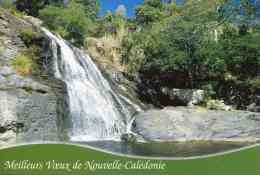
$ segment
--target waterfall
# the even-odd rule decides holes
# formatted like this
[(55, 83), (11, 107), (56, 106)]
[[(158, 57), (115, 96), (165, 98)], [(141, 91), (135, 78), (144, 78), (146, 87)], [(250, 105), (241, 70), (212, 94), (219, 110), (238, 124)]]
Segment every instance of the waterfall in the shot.
[(51, 46), (53, 54), (54, 63), (55, 77), (65, 82), (66, 83), (69, 99), (70, 114), (72, 123), (72, 127), (68, 129), (68, 135), (71, 141), (85, 141), (104, 140), (119, 139), (122, 134), (127, 132), (128, 128), (128, 123), (131, 119), (130, 113), (118, 96), (113, 90), (107, 80), (103, 77), (101, 73), (89, 56), (82, 51), (69, 45), (60, 37), (53, 34), (46, 29), (42, 29), (51, 41)]

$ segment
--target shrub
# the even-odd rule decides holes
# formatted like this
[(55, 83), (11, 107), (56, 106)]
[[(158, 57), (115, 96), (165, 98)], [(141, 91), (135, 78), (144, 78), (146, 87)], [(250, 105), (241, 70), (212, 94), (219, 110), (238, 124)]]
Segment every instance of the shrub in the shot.
[(250, 80), (249, 81), (249, 85), (253, 88), (259, 88), (260, 86), (260, 77), (258, 76)]
[(25, 30), (21, 31), (19, 35), (20, 37), (28, 47), (29, 46), (32, 44), (33, 44), (33, 40), (38, 36), (37, 32), (36, 32), (29, 30)]
[(202, 88), (205, 92), (204, 97), (204, 98), (206, 102), (212, 99), (216, 94), (216, 91), (215, 93), (214, 88), (212, 84), (205, 84), (207, 85), (203, 85)]
[(28, 75), (32, 74), (33, 70), (33, 66), (34, 64), (31, 57), (29, 55), (25, 54), (22, 54), (16, 57), (16, 58), (12, 60), (11, 64), (14, 69), (15, 69), (18, 74), (23, 75)]

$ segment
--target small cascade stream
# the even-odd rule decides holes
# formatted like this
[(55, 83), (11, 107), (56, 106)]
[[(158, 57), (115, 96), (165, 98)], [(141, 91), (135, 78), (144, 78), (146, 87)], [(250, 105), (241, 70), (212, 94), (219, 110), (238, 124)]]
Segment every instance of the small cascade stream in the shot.
[[(72, 127), (68, 129), (68, 136), (71, 141), (77, 141), (81, 142), (88, 141), (111, 140), (116, 140), (120, 139), (121, 135), (128, 132), (132, 121), (130, 112), (122, 101), (132, 102), (125, 98), (122, 100), (121, 96), (115, 93), (108, 82), (103, 76), (100, 71), (87, 54), (80, 50), (69, 45), (60, 37), (53, 34), (46, 29), (42, 29), (51, 41), (51, 46), (54, 59), (54, 63), (55, 77), (65, 82), (66, 83), (69, 99), (70, 112)], [(138, 109), (136, 105), (132, 107)]]

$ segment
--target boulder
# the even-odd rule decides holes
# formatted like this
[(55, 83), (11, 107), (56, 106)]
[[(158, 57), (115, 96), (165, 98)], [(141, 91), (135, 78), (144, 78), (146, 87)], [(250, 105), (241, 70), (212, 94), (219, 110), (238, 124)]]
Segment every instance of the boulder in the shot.
[(248, 112), (249, 111), (254, 112), (260, 112), (260, 105), (255, 104), (257, 103), (253, 103), (251, 104), (247, 107)]
[(208, 109), (213, 110), (217, 110), (230, 111), (232, 110), (232, 106), (226, 105), (223, 100), (211, 100), (207, 101), (207, 105), (206, 103)]
[(125, 133), (127, 134), (123, 134), (121, 137), (121, 140), (124, 142), (130, 143), (134, 143), (137, 142), (137, 139), (135, 135), (130, 133)]
[(219, 141), (255, 141), (260, 139), (260, 113), (256, 113), (244, 111), (238, 111), (234, 112), (226, 111), (218, 111), (196, 108), (174, 107), (168, 107), (161, 110), (151, 110), (141, 113), (136, 116), (134, 131), (140, 135), (147, 140), (154, 141), (166, 142), (171, 141), (192, 141), (196, 140)]

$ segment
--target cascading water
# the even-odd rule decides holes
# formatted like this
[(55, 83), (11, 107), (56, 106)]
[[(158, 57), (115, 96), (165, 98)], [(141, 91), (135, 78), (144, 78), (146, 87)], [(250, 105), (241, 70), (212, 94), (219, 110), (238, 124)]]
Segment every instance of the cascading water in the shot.
[(67, 131), (71, 141), (85, 141), (102, 140), (119, 139), (121, 135), (127, 131), (127, 122), (131, 120), (130, 114), (127, 108), (125, 108), (119, 97), (115, 93), (110, 86), (108, 82), (102, 75), (100, 71), (92, 61), (89, 56), (79, 49), (71, 47), (61, 38), (53, 34), (46, 29), (42, 29), (50, 39), (54, 60), (55, 77), (62, 80), (66, 83), (69, 98), (69, 102), (71, 117), (72, 127)]

